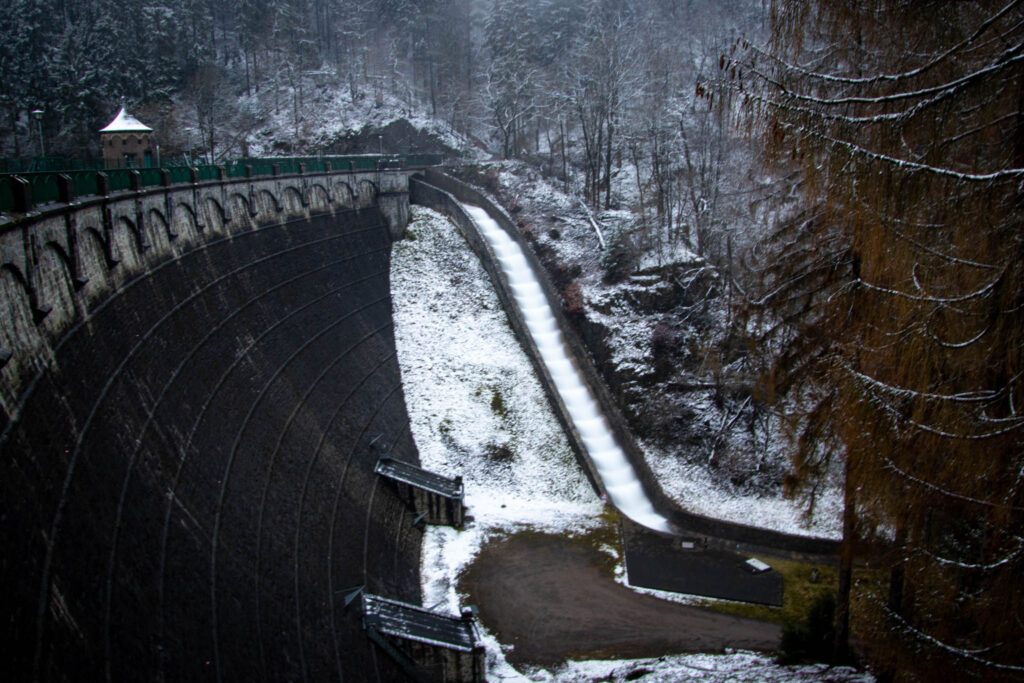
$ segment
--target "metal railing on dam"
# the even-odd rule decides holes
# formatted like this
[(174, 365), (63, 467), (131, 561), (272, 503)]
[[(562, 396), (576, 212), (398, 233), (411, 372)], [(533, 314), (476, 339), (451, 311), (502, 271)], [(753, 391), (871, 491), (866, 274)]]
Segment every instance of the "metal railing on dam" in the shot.
[(81, 164), (67, 162), (68, 169), (0, 173), (0, 213), (26, 213), (37, 207), (54, 202), (69, 203), (78, 198), (109, 194), (115, 192), (218, 180), (339, 171), (364, 171), (424, 168), (441, 164), (441, 154), (401, 154), (397, 155), (359, 155), (267, 158), (244, 158), (218, 165), (170, 166), (155, 168), (76, 168)]

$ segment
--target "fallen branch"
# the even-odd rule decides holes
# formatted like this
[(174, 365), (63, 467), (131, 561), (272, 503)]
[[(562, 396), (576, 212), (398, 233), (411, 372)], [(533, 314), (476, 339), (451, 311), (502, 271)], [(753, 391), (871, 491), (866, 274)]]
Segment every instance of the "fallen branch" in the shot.
[(584, 200), (578, 198), (579, 203), (583, 207), (600, 243), (602, 250), (606, 248), (606, 244), (601, 231), (589, 208), (583, 201)]

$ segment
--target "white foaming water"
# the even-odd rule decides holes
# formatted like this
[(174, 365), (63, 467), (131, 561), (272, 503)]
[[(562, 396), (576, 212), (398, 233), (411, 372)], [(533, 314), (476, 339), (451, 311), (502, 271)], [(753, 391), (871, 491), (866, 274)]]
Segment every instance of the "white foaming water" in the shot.
[(569, 355), (560, 331), (539, 283), (517, 243), (480, 207), (462, 204), (464, 208), (477, 225), (495, 253), (508, 279), (515, 299), (533, 339), (578, 432), (614, 505), (629, 518), (649, 528), (662, 531), (669, 531), (668, 521), (654, 510), (625, 454), (616, 441), (590, 390), (583, 382)]

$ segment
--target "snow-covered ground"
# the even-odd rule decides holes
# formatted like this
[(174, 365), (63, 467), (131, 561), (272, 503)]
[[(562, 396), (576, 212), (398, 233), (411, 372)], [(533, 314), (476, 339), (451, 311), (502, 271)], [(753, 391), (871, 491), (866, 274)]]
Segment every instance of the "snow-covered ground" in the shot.
[(479, 527), (511, 523), (544, 523), (564, 516), (586, 519), (600, 515), (601, 504), (573, 455), (530, 364), (509, 327), (505, 314), (482, 267), (449, 220), (425, 208), (413, 207), (412, 237), (394, 245), (392, 283), (398, 352), (413, 431), (424, 467), (450, 476), (463, 475), (467, 502)]
[[(455, 615), (465, 599), (457, 594), (457, 580), (487, 539), (530, 529), (566, 534), (603, 525), (601, 503), (579, 467), (525, 355), (514, 336), (484, 270), (450, 221), (433, 211), (414, 206), (409, 238), (393, 246), (392, 286), (398, 354), (413, 433), (425, 468), (451, 476), (463, 476), (467, 503), (474, 520), (464, 531), (430, 527), (424, 538), (421, 572), (424, 606)], [(825, 670), (821, 667), (778, 667), (765, 655), (740, 652), (722, 655), (682, 655), (653, 660), (602, 662), (569, 662), (559, 669), (517, 671), (506, 662), (501, 646), (492, 635), (486, 634), (488, 676), (495, 680), (546, 681), (636, 680), (639, 671), (650, 671), (642, 680), (764, 681), (871, 680), (848, 670)]]
[[(273, 145), (284, 140), (302, 140), (308, 154), (318, 145), (348, 134), (354, 134), (367, 127), (381, 128), (398, 119), (405, 119), (420, 131), (433, 135), (438, 141), (470, 158), (488, 158), (488, 154), (476, 148), (463, 136), (441, 122), (427, 115), (422, 104), (414, 103), (411, 97), (401, 97), (387, 90), (376, 95), (361, 88), (355, 100), (347, 88), (334, 86), (315, 89), (312, 93), (306, 92), (306, 100), (297, 117), (294, 108), (288, 105), (273, 109), (266, 95), (239, 98), (241, 106), (257, 114), (266, 122), (249, 139), (249, 153), (254, 156), (280, 155), (284, 152)], [(287, 103), (295, 102), (295, 93), (289, 88), (284, 88), (280, 99)], [(398, 151), (385, 147), (381, 151), (388, 153)]]
[[(842, 501), (842, 473), (838, 465), (817, 492), (812, 516), (806, 515), (806, 500), (783, 497), (781, 477), (788, 470), (790, 445), (781, 432), (781, 420), (767, 412), (750, 428), (741, 406), (716, 404), (709, 392), (694, 392), (687, 396), (686, 407), (693, 432), (704, 435), (700, 449), (674, 441), (659, 441), (637, 434), (639, 446), (667, 496), (688, 511), (720, 519), (795, 534), (833, 538), (841, 537)], [(626, 210), (612, 210), (593, 215), (582, 204), (560, 191), (556, 184), (522, 162), (507, 161), (495, 166), (497, 183), (506, 204), (513, 203), (523, 208), (517, 218), (529, 224), (538, 247), (550, 250), (561, 263), (581, 266), (577, 282), (581, 288), (587, 318), (606, 327), (611, 362), (621, 374), (632, 374), (639, 378), (653, 372), (651, 337), (659, 317), (629, 304), (643, 277), (616, 284), (604, 282), (601, 261), (602, 250), (592, 219), (602, 226), (606, 242), (636, 219)], [(704, 325), (681, 325), (683, 334), (694, 347), (713, 348), (726, 327), (723, 297), (712, 297)], [(664, 253), (645, 252), (646, 262), (689, 264), (693, 273), (712, 268), (703, 259), (678, 244)], [(697, 383), (712, 381), (711, 372), (704, 367), (678, 378)], [(707, 435), (722, 434), (713, 453), (718, 468), (711, 468)], [(557, 238), (544, 225), (556, 218)], [(646, 276), (656, 288), (660, 276)], [(731, 473), (739, 473), (740, 484), (733, 484)], [(724, 367), (720, 372), (727, 376), (734, 368)]]
[(720, 655), (700, 654), (669, 656), (656, 659), (571, 662), (552, 672), (537, 672), (529, 680), (538, 681), (558, 681), (562, 683), (581, 683), (587, 681), (605, 681), (609, 683), (638, 680), (647, 683), (677, 683), (681, 681), (699, 681), (707, 683), (820, 683), (825, 681), (837, 683), (869, 683), (874, 680), (869, 674), (859, 673), (845, 667), (831, 668), (825, 665), (778, 666), (769, 655), (740, 651)]

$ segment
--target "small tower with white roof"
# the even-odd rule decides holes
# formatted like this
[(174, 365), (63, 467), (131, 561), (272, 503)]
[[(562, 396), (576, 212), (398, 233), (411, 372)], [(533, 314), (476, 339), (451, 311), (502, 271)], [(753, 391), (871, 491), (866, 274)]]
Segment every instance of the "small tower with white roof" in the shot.
[(153, 155), (152, 130), (126, 111), (123, 105), (114, 120), (100, 131), (104, 162), (107, 168), (147, 168), (153, 166)]

